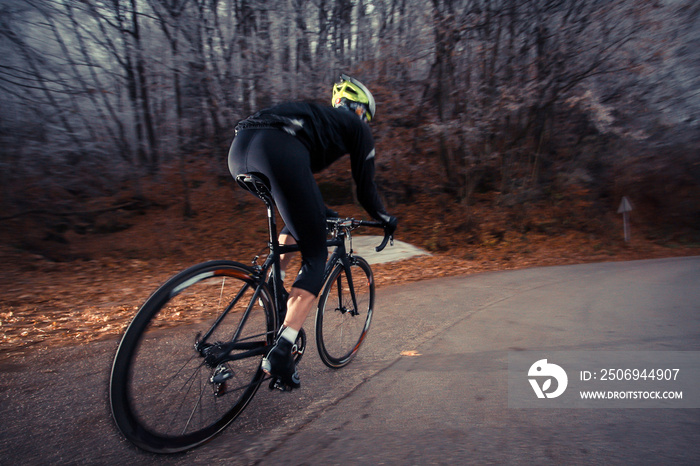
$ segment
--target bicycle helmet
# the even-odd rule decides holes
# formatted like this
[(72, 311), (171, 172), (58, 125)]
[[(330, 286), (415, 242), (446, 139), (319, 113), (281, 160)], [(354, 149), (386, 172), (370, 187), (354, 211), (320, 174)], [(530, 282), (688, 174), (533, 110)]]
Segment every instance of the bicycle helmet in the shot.
[(375, 115), (376, 105), (375, 101), (370, 91), (359, 81), (342, 73), (339, 80), (341, 81), (333, 85), (332, 100), (332, 105), (337, 108), (344, 107), (356, 113), (362, 119), (366, 121), (371, 121)]

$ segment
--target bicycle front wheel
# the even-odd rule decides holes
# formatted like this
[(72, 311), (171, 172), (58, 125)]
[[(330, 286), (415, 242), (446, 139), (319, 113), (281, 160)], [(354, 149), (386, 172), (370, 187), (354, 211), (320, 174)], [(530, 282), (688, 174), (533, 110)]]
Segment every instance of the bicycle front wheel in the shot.
[(274, 340), (275, 318), (274, 306), (266, 285), (261, 288), (258, 297), (253, 298), (258, 281), (251, 268), (229, 261), (213, 261), (194, 266), (171, 278), (146, 301), (126, 331), (115, 356), (110, 383), (110, 399), (113, 416), (122, 433), (140, 448), (157, 453), (174, 453), (192, 448), (208, 440), (221, 431), (239, 415), (254, 395), (264, 378), (260, 365), (265, 350)]
[(356, 354), (364, 340), (369, 329), (374, 308), (375, 288), (372, 271), (368, 263), (360, 257), (354, 256), (349, 258), (350, 264), (348, 270), (339, 262), (331, 272), (319, 300), (315, 326), (317, 347), (322, 361), (330, 368), (340, 368), (348, 364)]

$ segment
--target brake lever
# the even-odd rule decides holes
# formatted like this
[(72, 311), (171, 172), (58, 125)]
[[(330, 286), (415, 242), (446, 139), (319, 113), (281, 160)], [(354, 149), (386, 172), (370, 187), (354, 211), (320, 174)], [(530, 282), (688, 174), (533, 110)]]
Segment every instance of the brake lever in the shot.
[(384, 249), (389, 241), (392, 247), (394, 243), (394, 239), (392, 234), (390, 234), (386, 233), (380, 245), (375, 248), (375, 252), (380, 252)]

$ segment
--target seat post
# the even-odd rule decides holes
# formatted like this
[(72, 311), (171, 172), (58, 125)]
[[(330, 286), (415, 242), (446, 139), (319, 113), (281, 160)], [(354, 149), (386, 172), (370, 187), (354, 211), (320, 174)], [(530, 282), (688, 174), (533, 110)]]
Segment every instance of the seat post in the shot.
[[(270, 254), (274, 256), (274, 260), (272, 264), (272, 284), (273, 300), (278, 313), (277, 319), (284, 319), (283, 309), (286, 309), (286, 304), (280, 301), (282, 294), (281, 292), (283, 288), (281, 278), (281, 270), (279, 258), (279, 241), (277, 233), (276, 217), (274, 209), (274, 203), (269, 195), (260, 196), (265, 203), (267, 208)], [(282, 325), (281, 321), (277, 325)]]
[(276, 217), (272, 201), (268, 196), (264, 196), (263, 199), (265, 203), (267, 208), (269, 239), (270, 244), (274, 249), (276, 251), (279, 244), (277, 233)]
[[(246, 173), (235, 176), (237, 183), (243, 188), (260, 198), (265, 204), (267, 208), (269, 239), (268, 244), (270, 251), (270, 255), (267, 259), (272, 259), (272, 271), (275, 278), (272, 280), (273, 292), (273, 299), (278, 310), (284, 309), (284, 303), (279, 303), (279, 297), (281, 294), (282, 283), (280, 279), (279, 248), (280, 248), (277, 231), (276, 217), (274, 207), (274, 201), (270, 189), (269, 181), (264, 175), (252, 173)], [(263, 277), (264, 281), (268, 277)]]

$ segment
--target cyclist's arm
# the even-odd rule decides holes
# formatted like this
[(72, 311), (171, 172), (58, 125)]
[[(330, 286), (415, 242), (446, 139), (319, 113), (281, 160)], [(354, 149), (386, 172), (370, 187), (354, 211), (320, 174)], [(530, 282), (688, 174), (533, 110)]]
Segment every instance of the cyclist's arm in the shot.
[(368, 128), (362, 128), (361, 135), (357, 141), (357, 145), (351, 153), (352, 174), (356, 184), (358, 200), (362, 206), (373, 218), (386, 222), (390, 221), (391, 217), (386, 211), (379, 195), (375, 181), (375, 152), (374, 141)]

